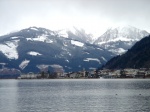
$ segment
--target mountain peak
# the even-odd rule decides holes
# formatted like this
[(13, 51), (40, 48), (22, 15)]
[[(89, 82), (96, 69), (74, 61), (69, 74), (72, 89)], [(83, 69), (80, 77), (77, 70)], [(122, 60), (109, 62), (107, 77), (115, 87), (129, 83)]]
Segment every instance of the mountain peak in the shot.
[[(94, 42), (95, 44), (105, 48), (106, 49), (107, 49), (112, 52), (116, 54), (120, 54), (119, 49), (122, 49), (122, 51), (127, 51), (128, 49), (138, 41), (142, 39), (144, 37), (150, 34), (147, 31), (141, 30), (132, 26), (128, 25), (126, 26), (121, 26), (114, 28), (110, 28), (101, 36)], [(122, 52), (121, 54), (123, 53), (125, 52)]]
[(94, 39), (93, 41), (93, 35), (89, 33), (87, 33), (84, 29), (75, 27), (75, 26), (68, 28), (56, 31), (55, 31), (58, 35), (59, 36), (72, 39), (77, 40), (83, 42), (89, 43), (93, 43)]
[(36, 30), (36, 31), (40, 28), (33, 26), (28, 28), (28, 29), (32, 30)]
[(101, 44), (106, 43), (113, 41), (130, 41), (139, 40), (148, 35), (150, 34), (146, 31), (142, 30), (141, 30), (132, 26), (128, 25), (126, 26), (120, 26), (115, 28), (111, 28), (107, 30), (104, 34), (97, 39), (95, 43), (97, 44)]

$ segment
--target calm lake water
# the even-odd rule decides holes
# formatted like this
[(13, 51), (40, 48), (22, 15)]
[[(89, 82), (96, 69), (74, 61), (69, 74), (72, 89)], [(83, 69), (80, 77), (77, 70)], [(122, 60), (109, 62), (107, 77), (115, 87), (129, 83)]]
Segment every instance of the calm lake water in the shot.
[(0, 112), (150, 112), (150, 79), (74, 79), (68, 80), (70, 79), (56, 79), (52, 80), (0, 80)]

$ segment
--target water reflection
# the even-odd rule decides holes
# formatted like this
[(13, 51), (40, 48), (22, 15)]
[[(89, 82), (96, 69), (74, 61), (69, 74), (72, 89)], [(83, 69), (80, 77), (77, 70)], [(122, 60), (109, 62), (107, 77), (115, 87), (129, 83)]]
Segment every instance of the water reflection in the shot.
[(15, 80), (1, 80), (0, 83), (0, 108), (1, 112), (17, 112), (17, 110), (18, 104), (17, 106), (18, 95), (17, 91), (18, 89), (18, 85), (17, 87), (18, 82)]
[(0, 110), (3, 112), (46, 112), (50, 111), (57, 112), (94, 112), (130, 112), (135, 112), (140, 111), (149, 112), (150, 110), (149, 103), (150, 105), (150, 80), (81, 80), (0, 80)]

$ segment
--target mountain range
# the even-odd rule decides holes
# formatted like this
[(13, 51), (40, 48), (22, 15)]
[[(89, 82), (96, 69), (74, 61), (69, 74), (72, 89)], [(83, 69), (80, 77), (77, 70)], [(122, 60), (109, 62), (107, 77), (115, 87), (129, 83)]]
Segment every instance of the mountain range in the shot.
[(65, 38), (69, 38), (77, 40), (85, 43), (89, 43), (92, 44), (97, 45), (115, 54), (115, 55), (119, 55), (124, 53), (133, 46), (136, 42), (140, 40), (144, 37), (149, 35), (149, 33), (147, 31), (139, 29), (135, 27), (128, 25), (125, 26), (120, 26), (112, 28), (110, 28), (102, 35), (98, 37), (95, 38), (94, 39), (92, 34), (88, 34), (84, 31), (86, 30), (75, 28), (77, 27), (73, 27), (71, 28), (66, 30), (62, 30), (58, 31), (58, 34), (67, 37)]
[(93, 44), (93, 43), (95, 40), (95, 38), (93, 38), (93, 35), (89, 33), (85, 33), (87, 32), (83, 29), (81, 27), (80, 29), (75, 27), (71, 27), (71, 28), (64, 29), (56, 31), (55, 31), (58, 35), (63, 37), (68, 38), (75, 40), (77, 40), (81, 42)]
[(134, 45), (138, 41), (149, 34), (148, 32), (129, 26), (124, 27), (120, 27), (113, 29), (109, 29), (101, 36), (96, 39), (97, 40), (92, 39), (92, 34), (88, 34), (82, 29), (78, 29), (74, 26), (72, 29), (53, 31), (43, 28), (36, 27), (32, 27), (21, 30), (17, 32), (12, 33), (0, 37), (0, 65), (5, 64), (5, 67), (18, 69), (22, 72), (39, 72), (43, 68), (50, 66), (59, 68), (63, 68), (65, 72), (76, 71), (83, 70), (83, 69), (87, 70), (96, 68), (101, 66), (105, 64), (105, 63), (116, 55), (124, 53)]
[(84, 42), (83, 40), (79, 42), (79, 39), (74, 39), (76, 35), (70, 32), (68, 37), (64, 37), (57, 32), (49, 30), (44, 28), (30, 27), (31, 28), (24, 29), (20, 31), (3, 36), (0, 37), (0, 63), (6, 63), (5, 67), (14, 68), (18, 69), (23, 72), (27, 73), (28, 72), (37, 72), (41, 69), (48, 66), (59, 67), (57, 68), (62, 67), (65, 71), (66, 72), (73, 71), (77, 71), (85, 69), (87, 70), (98, 67), (105, 63), (114, 56), (114, 54), (96, 45)]

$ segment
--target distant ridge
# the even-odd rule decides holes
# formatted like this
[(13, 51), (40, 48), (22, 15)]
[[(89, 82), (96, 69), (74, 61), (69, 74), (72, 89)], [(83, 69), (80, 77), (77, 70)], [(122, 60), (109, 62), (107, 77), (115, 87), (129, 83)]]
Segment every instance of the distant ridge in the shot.
[[(109, 60), (118, 54), (122, 54), (132, 47), (134, 43), (141, 39), (144, 35), (148, 35), (149, 33), (145, 31), (129, 26), (127, 27), (120, 27), (115, 29), (111, 29), (107, 30), (105, 34), (101, 36), (98, 40), (93, 43), (92, 36), (91, 34), (87, 34), (83, 29), (74, 28), (69, 30), (55, 31), (50, 30), (45, 28), (37, 27), (31, 27), (15, 32), (2, 36), (0, 36), (0, 63), (5, 63), (7, 68), (13, 68), (18, 69), (22, 72), (40, 72), (39, 67), (44, 67), (51, 66), (55, 65), (60, 66), (64, 69), (65, 72), (78, 71), (85, 69), (86, 70), (95, 69), (103, 65)], [(103, 44), (97, 44), (101, 42)]]

